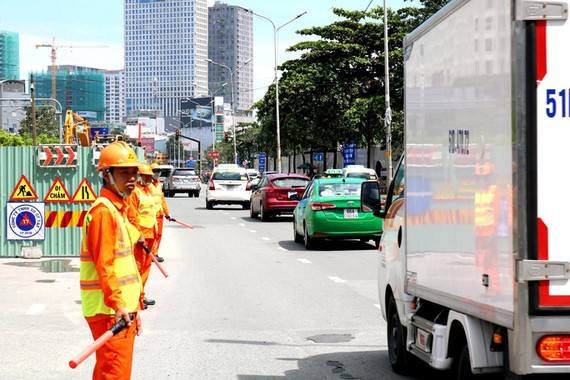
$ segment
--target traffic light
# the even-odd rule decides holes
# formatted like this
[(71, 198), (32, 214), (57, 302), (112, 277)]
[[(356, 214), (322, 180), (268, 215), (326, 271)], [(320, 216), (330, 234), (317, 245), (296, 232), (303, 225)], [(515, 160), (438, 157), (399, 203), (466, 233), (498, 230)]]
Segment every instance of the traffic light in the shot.
[(179, 129), (176, 129), (175, 134), (175, 141), (178, 142), (179, 140), (180, 133)]
[(228, 132), (225, 132), (224, 135), (224, 141), (227, 142), (229, 141), (229, 136)]

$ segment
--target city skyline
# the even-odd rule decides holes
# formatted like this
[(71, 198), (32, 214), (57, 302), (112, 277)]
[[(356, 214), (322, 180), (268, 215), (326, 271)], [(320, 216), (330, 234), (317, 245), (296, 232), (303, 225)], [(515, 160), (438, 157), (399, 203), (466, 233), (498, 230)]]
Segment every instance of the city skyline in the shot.
[[(124, 69), (124, 48), (123, 1), (111, 0), (102, 0), (95, 2), (82, 0), (72, 1), (60, 1), (58, 5), (40, 0), (29, 0), (21, 2), (0, 2), (0, 29), (20, 34), (20, 79), (27, 79), (27, 74), (31, 71), (47, 71), (50, 62), (50, 48), (35, 48), (35, 44), (51, 44), (55, 37), (55, 46), (76, 46), (75, 48), (57, 48), (57, 65), (75, 65), (110, 70)], [(382, 6), (382, 0), (293, 0), (286, 2), (269, 2), (262, 0), (238, 0), (221, 2), (247, 8), (271, 19), (278, 27), (306, 10), (307, 14), (279, 31), (278, 40), (278, 64), (299, 55), (285, 52), (286, 47), (310, 38), (296, 34), (297, 30), (310, 27), (327, 25), (335, 21), (336, 17), (332, 12), (333, 7), (364, 10), (368, 7)], [(258, 17), (254, 18), (254, 102), (263, 96), (274, 79), (273, 30), (270, 23)], [(387, 0), (387, 7), (417, 6), (418, 1)], [(104, 45), (104, 48), (77, 46)], [(213, 6), (214, 0), (208, 0), (208, 6)]]

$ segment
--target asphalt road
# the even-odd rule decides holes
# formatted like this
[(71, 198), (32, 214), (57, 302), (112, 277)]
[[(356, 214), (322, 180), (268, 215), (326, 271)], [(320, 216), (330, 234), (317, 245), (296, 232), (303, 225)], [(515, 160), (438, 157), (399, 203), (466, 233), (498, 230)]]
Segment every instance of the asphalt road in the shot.
[[(190, 229), (176, 223), (167, 223), (160, 253), (165, 259), (164, 266), (170, 277), (166, 278), (154, 267), (146, 289), (147, 296), (158, 303), (142, 313), (144, 333), (136, 339), (133, 379), (236, 379), (240, 380), (313, 379), (413, 379), (430, 378), (419, 368), (412, 377), (395, 376), (388, 363), (386, 343), (386, 326), (379, 311), (376, 278), (377, 257), (373, 244), (356, 241), (327, 242), (318, 250), (308, 251), (300, 244), (293, 243), (292, 218), (280, 217), (265, 223), (249, 218), (249, 212), (237, 206), (215, 206), (213, 210), (206, 210), (203, 192), (199, 198), (190, 198), (181, 194), (167, 200), (173, 217), (195, 227)], [(0, 293), (2, 297), (0, 332), (0, 379), (89, 379), (94, 361), (92, 356), (73, 371), (67, 363), (93, 340), (81, 314), (78, 280), (78, 258), (44, 258), (38, 260), (0, 259)]]

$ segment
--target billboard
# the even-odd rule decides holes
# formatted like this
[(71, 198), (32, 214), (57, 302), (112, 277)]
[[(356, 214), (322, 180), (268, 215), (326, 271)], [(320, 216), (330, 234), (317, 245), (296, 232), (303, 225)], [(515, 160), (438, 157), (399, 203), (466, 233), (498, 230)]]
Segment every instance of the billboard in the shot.
[(198, 98), (187, 98), (181, 99), (181, 116), (182, 128), (205, 128), (204, 131), (210, 131), (212, 127), (213, 109), (213, 99), (210, 97), (202, 97)]

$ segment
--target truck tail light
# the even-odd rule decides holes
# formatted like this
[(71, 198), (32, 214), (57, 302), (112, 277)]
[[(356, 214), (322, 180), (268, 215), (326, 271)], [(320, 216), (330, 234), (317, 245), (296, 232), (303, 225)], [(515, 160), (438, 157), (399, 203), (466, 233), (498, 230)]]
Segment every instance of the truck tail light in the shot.
[(543, 360), (547, 362), (570, 362), (570, 335), (549, 335), (543, 337), (538, 341), (536, 349), (538, 356)]
[(328, 209), (332, 209), (336, 208), (336, 205), (330, 203), (326, 203), (316, 202), (317, 203), (312, 203), (310, 206), (311, 210), (316, 211), (320, 211)]

